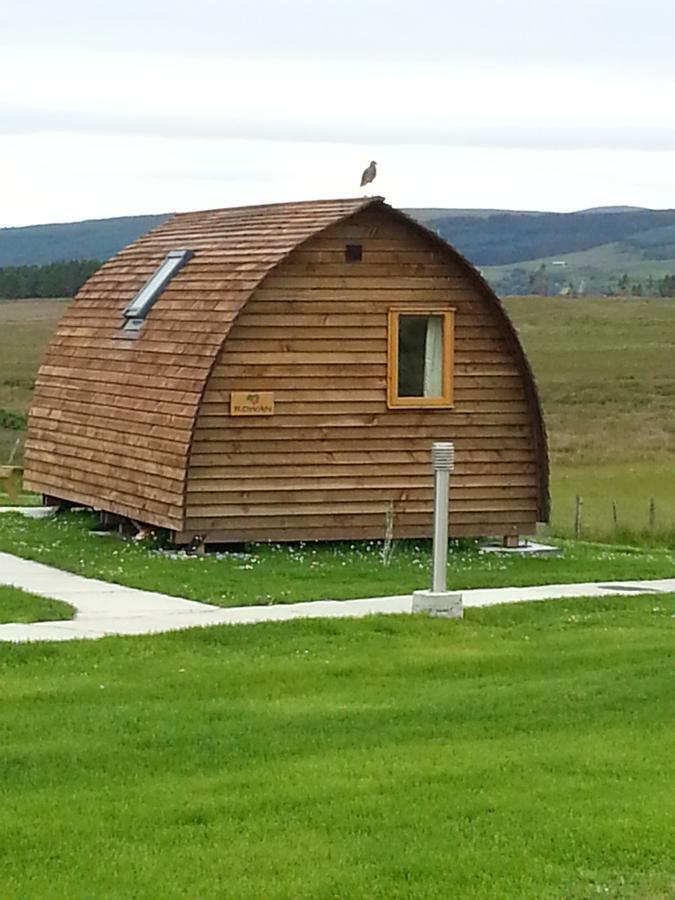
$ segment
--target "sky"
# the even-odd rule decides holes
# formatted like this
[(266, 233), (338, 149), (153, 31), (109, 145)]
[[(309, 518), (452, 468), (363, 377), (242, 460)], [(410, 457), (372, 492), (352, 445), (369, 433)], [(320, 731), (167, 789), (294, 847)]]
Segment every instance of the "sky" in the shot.
[(675, 56), (672, 52), (675, 6), (668, 0), (491, 0), (338, 0), (190, 0), (103, 0), (2, 0), (0, 7), (0, 227), (292, 200), (360, 196), (360, 172), (374, 158), (379, 175), (368, 191), (399, 207), (509, 208), (566, 211), (604, 205), (675, 207)]

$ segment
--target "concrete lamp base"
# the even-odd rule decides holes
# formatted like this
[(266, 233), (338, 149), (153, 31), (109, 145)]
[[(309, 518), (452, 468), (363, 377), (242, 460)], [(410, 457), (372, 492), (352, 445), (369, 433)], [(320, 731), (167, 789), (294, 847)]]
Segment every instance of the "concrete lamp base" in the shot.
[(457, 592), (434, 592), (430, 590), (418, 590), (412, 594), (412, 613), (426, 612), (433, 616), (449, 618), (463, 618), (462, 594)]

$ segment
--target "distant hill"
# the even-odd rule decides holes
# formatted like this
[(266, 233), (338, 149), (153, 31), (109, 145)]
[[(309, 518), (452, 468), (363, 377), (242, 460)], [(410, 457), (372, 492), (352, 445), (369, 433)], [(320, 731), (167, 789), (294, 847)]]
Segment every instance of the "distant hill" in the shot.
[(675, 235), (668, 231), (675, 223), (675, 210), (653, 211), (605, 212), (599, 210), (591, 212), (562, 214), (550, 213), (527, 214), (497, 213), (484, 218), (452, 215), (434, 218), (430, 224), (441, 235), (455, 245), (478, 266), (494, 266), (571, 253), (619, 241), (646, 247), (648, 241), (653, 259), (656, 252), (669, 255), (671, 248), (675, 250)]
[[(558, 293), (565, 288), (605, 291), (625, 273), (631, 281), (660, 277), (675, 272), (675, 210), (653, 210), (615, 205), (562, 214), (533, 211), (510, 211), (487, 209), (409, 209), (409, 213), (445, 238), (484, 271), (497, 290), (503, 293), (527, 292), (535, 272), (545, 266), (551, 292)], [(168, 218), (169, 213), (162, 215), (136, 216), (71, 223), (0, 229), (0, 267), (41, 264), (76, 259), (107, 259), (127, 244)]]
[(417, 217), (459, 249), (480, 268), (499, 294), (519, 294), (532, 292), (565, 293), (649, 293), (658, 291), (658, 282), (675, 272), (675, 210), (651, 210), (629, 207), (606, 207), (565, 214), (526, 212), (490, 212), (482, 214), (435, 210), (428, 219), (424, 210), (416, 210)]
[(169, 214), (91, 220), (62, 224), (52, 224), (0, 229), (0, 266), (39, 265), (75, 259), (108, 259), (123, 247), (168, 218)]

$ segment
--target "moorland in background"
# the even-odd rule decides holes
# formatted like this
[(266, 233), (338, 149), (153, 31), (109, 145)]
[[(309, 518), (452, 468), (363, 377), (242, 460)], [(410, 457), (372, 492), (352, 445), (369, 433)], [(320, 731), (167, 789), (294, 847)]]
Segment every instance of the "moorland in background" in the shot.
[[(573, 533), (577, 495), (582, 496), (582, 535), (592, 538), (636, 539), (671, 540), (675, 525), (675, 372), (672, 359), (675, 325), (675, 309), (671, 300), (619, 299), (584, 299), (523, 297), (505, 301), (534, 368), (542, 397), (549, 436), (552, 465), (553, 524), (556, 533), (567, 536)], [(0, 301), (0, 464), (6, 462), (14, 449), (16, 462), (21, 460), (21, 440), (34, 380), (43, 350), (66, 304), (62, 300)], [(650, 506), (653, 500), (654, 527), (650, 528)]]

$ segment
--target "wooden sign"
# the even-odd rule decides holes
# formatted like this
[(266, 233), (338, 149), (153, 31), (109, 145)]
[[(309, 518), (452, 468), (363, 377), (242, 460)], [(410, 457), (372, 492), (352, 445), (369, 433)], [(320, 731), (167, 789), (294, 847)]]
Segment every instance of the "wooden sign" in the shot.
[(233, 416), (270, 416), (274, 414), (274, 392), (231, 392), (230, 399), (230, 414)]

